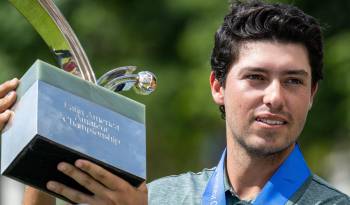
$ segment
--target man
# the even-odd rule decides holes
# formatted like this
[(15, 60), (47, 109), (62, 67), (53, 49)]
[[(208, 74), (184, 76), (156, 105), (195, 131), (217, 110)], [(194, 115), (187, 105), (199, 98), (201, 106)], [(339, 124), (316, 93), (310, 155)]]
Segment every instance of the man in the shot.
[(227, 149), (216, 169), (206, 169), (197, 174), (189, 173), (180, 176), (168, 177), (152, 182), (149, 186), (149, 201), (153, 204), (175, 204), (179, 202), (186, 204), (331, 204), (350, 204), (348, 196), (344, 195), (310, 172), (300, 152), (296, 142), (304, 126), (308, 112), (312, 105), (322, 74), (323, 57), (322, 36), (319, 24), (314, 18), (305, 14), (297, 8), (288, 5), (276, 4), (270, 4), (255, 1), (246, 3), (236, 3), (232, 5), (231, 12), (225, 17), (224, 22), (217, 32), (211, 61), (212, 69), (210, 80), (213, 99), (219, 106), (226, 120), (226, 131)]
[[(227, 146), (217, 167), (212, 169), (205, 169), (198, 174), (190, 173), (167, 177), (151, 182), (148, 186), (148, 204), (252, 204), (267, 205), (290, 204), (350, 204), (349, 197), (333, 188), (309, 170), (296, 143), (305, 123), (308, 112), (312, 106), (313, 100), (318, 88), (318, 83), (322, 76), (323, 55), (321, 30), (318, 22), (295, 7), (279, 4), (271, 4), (254, 1), (244, 3), (238, 2), (233, 4), (230, 13), (225, 17), (224, 22), (217, 32), (211, 61), (213, 70), (210, 76), (210, 82), (213, 99), (219, 105), (226, 122), (226, 134)], [(145, 188), (132, 188), (125, 182), (87, 161), (78, 160), (74, 166), (64, 163), (58, 164), (58, 169), (70, 176), (93, 192), (95, 196), (86, 196), (55, 182), (48, 182), (48, 188), (77, 202), (93, 204), (125, 204), (107, 199), (139, 199), (130, 204), (140, 204), (145, 198)], [(10, 111), (5, 111), (14, 101), (14, 94), (9, 94), (4, 99), (0, 127), (4, 124), (10, 115)], [(44, 196), (34, 189), (28, 188), (26, 202)], [(18, 83), (4, 83), (0, 93), (2, 97)], [(45, 204), (37, 201), (29, 204)]]

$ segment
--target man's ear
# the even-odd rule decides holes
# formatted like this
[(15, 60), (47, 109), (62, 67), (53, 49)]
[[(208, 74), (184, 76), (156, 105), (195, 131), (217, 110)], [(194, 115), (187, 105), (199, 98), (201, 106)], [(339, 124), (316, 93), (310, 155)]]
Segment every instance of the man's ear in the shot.
[(212, 96), (214, 100), (215, 103), (219, 105), (224, 105), (224, 89), (220, 82), (215, 78), (215, 75), (213, 71), (210, 74), (210, 84)]
[(312, 108), (313, 102), (314, 99), (318, 89), (318, 83), (314, 83), (316, 84), (312, 85), (311, 92), (311, 96), (310, 101), (309, 110)]

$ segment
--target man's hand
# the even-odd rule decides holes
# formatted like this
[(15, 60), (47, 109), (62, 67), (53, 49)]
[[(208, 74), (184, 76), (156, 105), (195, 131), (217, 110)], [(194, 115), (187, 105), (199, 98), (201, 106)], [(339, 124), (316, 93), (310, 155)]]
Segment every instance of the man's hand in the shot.
[(15, 103), (16, 99), (16, 92), (14, 91), (18, 85), (19, 84), (19, 80), (16, 78), (13, 79), (4, 83), (0, 85), (0, 132), (9, 120), (12, 113), (13, 112), (9, 110), (11, 106)]
[(114, 175), (106, 170), (95, 164), (86, 160), (77, 160), (74, 165), (62, 162), (57, 165), (58, 170), (69, 176), (93, 193), (95, 195), (88, 195), (75, 190), (57, 182), (53, 181), (49, 181), (47, 184), (48, 189), (69, 199), (77, 203), (82, 203), (92, 205), (125, 205), (129, 204), (136, 205), (147, 205), (147, 188), (145, 182), (137, 188), (130, 185), (130, 184), (119, 177)]

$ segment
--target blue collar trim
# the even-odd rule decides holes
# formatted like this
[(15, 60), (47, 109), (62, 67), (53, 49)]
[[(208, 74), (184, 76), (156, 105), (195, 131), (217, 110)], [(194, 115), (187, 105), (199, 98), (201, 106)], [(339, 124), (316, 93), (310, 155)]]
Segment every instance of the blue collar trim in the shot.
[[(296, 191), (300, 188), (309, 177), (311, 173), (304, 159), (300, 150), (299, 146), (296, 144), (293, 150), (285, 161), (281, 165), (278, 169), (265, 185), (259, 194), (253, 202), (253, 205), (264, 205), (275, 204), (282, 205), (287, 203), (289, 198), (291, 198)], [(226, 148), (222, 155), (219, 163), (215, 171), (209, 180), (202, 197), (202, 205), (226, 205), (226, 200), (224, 186), (225, 162), (226, 152)]]

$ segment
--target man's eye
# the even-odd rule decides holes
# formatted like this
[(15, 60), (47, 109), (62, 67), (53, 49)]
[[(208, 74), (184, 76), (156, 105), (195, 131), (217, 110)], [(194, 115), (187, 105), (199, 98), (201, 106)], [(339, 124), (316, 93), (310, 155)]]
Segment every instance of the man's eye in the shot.
[(247, 75), (247, 77), (246, 78), (250, 80), (264, 80), (264, 77), (262, 75), (252, 74), (251, 75)]
[(302, 85), (303, 83), (303, 81), (299, 79), (291, 78), (293, 79), (287, 79), (286, 83), (289, 84), (291, 84), (300, 85), (298, 84)]

